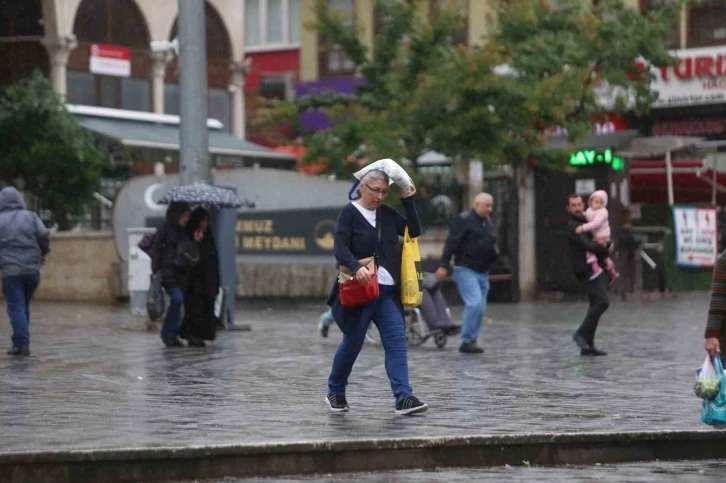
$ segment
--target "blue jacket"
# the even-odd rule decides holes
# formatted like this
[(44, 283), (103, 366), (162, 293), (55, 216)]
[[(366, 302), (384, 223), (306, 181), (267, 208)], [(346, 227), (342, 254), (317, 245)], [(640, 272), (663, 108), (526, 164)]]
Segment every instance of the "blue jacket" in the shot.
[[(404, 235), (405, 230), (408, 226), (410, 237), (415, 238), (421, 235), (421, 225), (413, 197), (401, 199), (407, 215), (404, 216), (392, 207), (385, 205), (381, 207), (378, 221), (381, 223), (381, 241), (378, 247), (378, 230), (369, 223), (352, 203), (347, 204), (341, 211), (338, 218), (334, 242), (334, 254), (339, 265), (347, 266), (354, 274), (362, 267), (358, 260), (372, 256), (377, 253), (377, 263), (389, 272), (397, 285), (400, 281), (401, 265), (401, 243), (399, 237)], [(327, 304), (333, 309), (333, 316), (339, 326), (344, 333), (352, 331), (358, 320), (363, 307), (343, 308), (338, 301), (339, 287), (337, 276)]]
[(31, 275), (39, 272), (41, 265), (41, 257), (49, 252), (49, 232), (37, 215), (27, 209), (21, 194), (14, 187), (8, 187), (0, 191), (0, 266), (3, 276)]

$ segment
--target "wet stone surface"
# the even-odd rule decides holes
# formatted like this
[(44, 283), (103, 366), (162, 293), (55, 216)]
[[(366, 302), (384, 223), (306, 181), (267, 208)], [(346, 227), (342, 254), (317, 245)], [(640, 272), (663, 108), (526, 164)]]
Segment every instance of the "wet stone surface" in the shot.
[[(252, 332), (221, 332), (216, 342), (202, 349), (165, 349), (157, 334), (143, 330), (144, 322), (129, 316), (127, 308), (39, 303), (33, 306), (31, 358), (21, 360), (0, 354), (0, 451), (201, 445), (314, 440), (496, 434), (520, 432), (573, 432), (678, 429), (707, 429), (699, 422), (700, 401), (692, 394), (696, 368), (703, 362), (702, 337), (707, 305), (706, 293), (655, 302), (615, 303), (602, 321), (598, 342), (611, 353), (605, 358), (581, 358), (570, 337), (585, 312), (585, 304), (490, 305), (491, 324), (484, 326), (480, 341), (487, 350), (483, 356), (458, 354), (456, 337), (441, 351), (431, 342), (409, 351), (411, 380), (415, 393), (432, 407), (423, 417), (405, 418), (395, 416), (381, 347), (366, 344), (354, 368), (347, 397), (353, 411), (346, 415), (331, 415), (324, 404), (327, 376), (341, 333), (332, 327), (330, 338), (322, 340), (315, 329), (322, 307), (314, 304), (241, 307), (236, 320), (252, 325)], [(0, 317), (0, 338), (9, 344), (10, 328), (4, 310)]]
[(594, 466), (588, 467), (566, 467), (560, 468), (516, 467), (473, 469), (450, 469), (434, 471), (407, 471), (359, 474), (322, 475), (305, 477), (242, 479), (198, 480), (202, 483), (284, 483), (305, 482), (332, 483), (353, 481), (363, 483), (427, 483), (431, 482), (452, 483), (499, 482), (552, 482), (563, 483), (586, 482), (611, 483), (700, 483), (723, 482), (726, 474), (726, 461), (710, 461), (694, 462), (660, 462)]

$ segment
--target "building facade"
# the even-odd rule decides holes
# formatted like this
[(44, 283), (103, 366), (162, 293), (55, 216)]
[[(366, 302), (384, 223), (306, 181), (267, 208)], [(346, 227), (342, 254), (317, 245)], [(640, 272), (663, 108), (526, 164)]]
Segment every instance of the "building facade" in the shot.
[[(73, 104), (173, 114), (179, 114), (178, 61), (170, 52), (153, 51), (152, 42), (172, 41), (177, 35), (177, 0), (4, 0), (0, 5), (0, 56), (4, 59), (0, 68), (0, 87), (12, 84), (36, 68), (50, 77), (54, 89)], [(207, 68), (209, 117), (220, 120), (227, 130), (241, 138), (246, 138), (245, 94), (266, 93), (267, 84), (280, 85), (279, 77), (289, 78), (288, 85), (296, 79), (299, 66), (300, 9), (302, 0), (207, 0), (206, 4)]]

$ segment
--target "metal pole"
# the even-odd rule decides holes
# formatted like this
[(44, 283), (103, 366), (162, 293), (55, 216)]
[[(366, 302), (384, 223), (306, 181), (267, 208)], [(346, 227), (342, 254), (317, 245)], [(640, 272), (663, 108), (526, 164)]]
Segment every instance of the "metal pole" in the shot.
[(207, 72), (205, 18), (205, 0), (178, 0), (179, 61), (180, 65), (180, 108), (181, 118), (180, 141), (180, 168), (182, 185), (204, 182), (210, 184), (212, 183), (208, 151), (207, 109)]
[(672, 167), (671, 152), (667, 150), (665, 159), (666, 165), (667, 178), (667, 182), (668, 200), (669, 206), (673, 206), (674, 204), (673, 172)]
[(717, 172), (718, 156), (714, 153), (708, 153), (712, 161), (712, 205), (715, 206), (717, 205)]

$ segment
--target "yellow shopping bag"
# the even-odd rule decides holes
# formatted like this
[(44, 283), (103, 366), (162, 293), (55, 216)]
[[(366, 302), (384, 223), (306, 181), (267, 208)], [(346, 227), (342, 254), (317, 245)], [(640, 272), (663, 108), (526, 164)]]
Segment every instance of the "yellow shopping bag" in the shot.
[(401, 299), (404, 306), (415, 307), (421, 304), (423, 297), (423, 276), (420, 265), (420, 253), (417, 238), (409, 238), (408, 228), (405, 229), (404, 239), (402, 253), (401, 276)]

